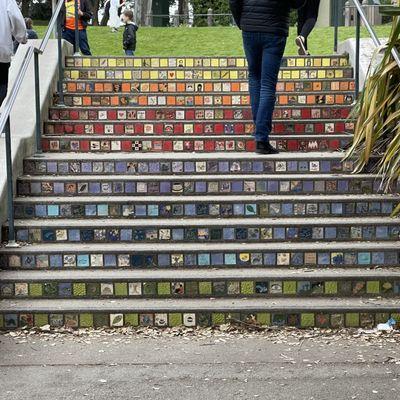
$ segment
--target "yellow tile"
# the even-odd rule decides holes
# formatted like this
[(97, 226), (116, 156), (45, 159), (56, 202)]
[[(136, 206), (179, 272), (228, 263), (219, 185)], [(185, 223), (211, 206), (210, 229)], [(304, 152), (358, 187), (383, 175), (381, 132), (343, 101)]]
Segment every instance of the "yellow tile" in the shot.
[(219, 59), (215, 58), (212, 58), (211, 61), (211, 66), (214, 67), (218, 67), (219, 65)]
[(180, 70), (176, 72), (176, 79), (184, 80), (185, 78), (185, 72)]
[(137, 67), (141, 67), (142, 65), (142, 59), (134, 59), (134, 66)]
[(154, 67), (159, 67), (159, 61), (161, 61), (157, 58), (153, 58), (152, 60), (151, 58), (151, 66)]
[(341, 70), (336, 70), (335, 73), (335, 77), (338, 78), (343, 78), (343, 71)]
[(203, 74), (203, 79), (210, 79), (212, 78), (212, 74), (211, 71), (204, 71)]
[(298, 60), (297, 58), (297, 63), (296, 63), (298, 67), (303, 67), (305, 64), (305, 59), (303, 58), (299, 58)]
[(237, 67), (241, 67), (245, 66), (245, 59), (243, 58), (238, 58), (236, 61), (236, 63)]
[(238, 71), (234, 70), (235, 71), (231, 71), (230, 74), (230, 78), (233, 79), (238, 79)]
[(194, 59), (190, 58), (189, 58), (187, 59), (186, 60), (186, 67), (193, 67), (194, 65)]
[(330, 59), (328, 58), (323, 58), (322, 61), (322, 66), (327, 67), (331, 66), (330, 65)]
[(70, 73), (70, 78), (76, 80), (74, 79), (79, 79), (79, 71), (73, 70), (71, 70)]
[(151, 71), (150, 74), (150, 79), (154, 80), (158, 79), (158, 71)]
[(124, 79), (129, 80), (133, 79), (132, 78), (132, 74), (131, 71), (123, 71), (123, 75)]
[(317, 74), (318, 78), (325, 78), (325, 76), (326, 74), (324, 70), (318, 70), (318, 73)]
[[(143, 70), (141, 76), (142, 74), (142, 79), (150, 79), (150, 71), (146, 70)], [(156, 71), (151, 71), (154, 72), (158, 72)], [(158, 75), (157, 73), (157, 77), (158, 79)]]
[(97, 78), (100, 79), (105, 79), (106, 76), (105, 71), (101, 70), (98, 70), (97, 74)]
[(164, 58), (160, 59), (160, 67), (168, 67), (168, 59)]
[(91, 65), (91, 59), (87, 58), (84, 58), (82, 61), (82, 65), (85, 67), (90, 67)]
[(108, 66), (111, 67), (115, 67), (117, 63), (115, 58), (110, 58), (108, 61)]
[(293, 71), (292, 72), (292, 79), (299, 79), (300, 77), (300, 71), (296, 70), (295, 70)]

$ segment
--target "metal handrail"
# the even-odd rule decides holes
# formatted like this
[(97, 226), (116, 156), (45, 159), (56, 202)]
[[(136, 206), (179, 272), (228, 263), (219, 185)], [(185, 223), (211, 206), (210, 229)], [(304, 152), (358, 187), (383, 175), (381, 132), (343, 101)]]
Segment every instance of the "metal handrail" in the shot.
[[(60, 14), (65, 0), (58, 0), (58, 1), (44, 36), (38, 47), (30, 46), (27, 50), (17, 74), (15, 81), (0, 109), (0, 133), (5, 132), (6, 169), (7, 177), (7, 203), (8, 225), (8, 246), (12, 247), (17, 246), (16, 242), (14, 220), (14, 186), (11, 144), (10, 115), (24, 80), (32, 58), (34, 56), (35, 103), (36, 119), (36, 147), (37, 153), (41, 153), (41, 132), (42, 126), (41, 115), (40, 92), (39, 61), (39, 56), (43, 54), (48, 44), (52, 32), (57, 24), (58, 67), (58, 84), (59, 104), (63, 104), (63, 79), (62, 40), (62, 31)], [(78, 31), (78, 0), (75, 0), (75, 50), (79, 47), (77, 39)]]
[[(359, 0), (352, 0), (356, 9), (364, 24), (374, 43), (375, 47), (380, 47), (382, 44), (377, 35), (374, 29), (368, 20), (363, 9), (362, 5), (360, 4)], [(393, 57), (400, 69), (400, 55), (396, 48), (393, 48), (391, 51)]]
[(43, 38), (39, 47), (38, 47), (34, 49), (42, 54), (44, 51), (47, 45), (51, 35), (55, 27), (55, 25), (58, 21), (59, 15), (61, 11), (62, 6), (63, 8), (64, 1), (60, 0), (62, 1), (59, 1), (54, 11), (49, 23), (45, 34)]

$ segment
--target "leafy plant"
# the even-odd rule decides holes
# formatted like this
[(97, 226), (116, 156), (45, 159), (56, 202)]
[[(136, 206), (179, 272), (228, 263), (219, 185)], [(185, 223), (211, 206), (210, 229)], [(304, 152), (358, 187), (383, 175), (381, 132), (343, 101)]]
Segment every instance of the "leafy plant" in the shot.
[[(372, 170), (382, 176), (382, 188), (387, 192), (400, 176), (400, 69), (392, 54), (392, 49), (400, 50), (400, 7), (382, 7), (381, 12), (394, 17), (393, 23), (388, 42), (382, 49), (382, 59), (375, 68), (371, 62), (369, 75), (364, 88), (350, 116), (356, 120), (353, 142), (345, 157), (357, 159), (355, 172), (363, 171), (367, 166), (373, 165)], [(400, 213), (400, 204), (395, 212)]]

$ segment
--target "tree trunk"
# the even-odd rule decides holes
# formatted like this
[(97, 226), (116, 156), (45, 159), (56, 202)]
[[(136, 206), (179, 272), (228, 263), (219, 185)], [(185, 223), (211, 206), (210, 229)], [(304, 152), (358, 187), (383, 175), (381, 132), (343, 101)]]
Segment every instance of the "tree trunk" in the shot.
[(29, 17), (30, 15), (30, 0), (22, 0), (21, 3), (21, 11), (23, 16), (25, 17)]
[(99, 24), (98, 16), (100, 5), (100, 0), (91, 0), (92, 5), (93, 19), (93, 25), (98, 26)]

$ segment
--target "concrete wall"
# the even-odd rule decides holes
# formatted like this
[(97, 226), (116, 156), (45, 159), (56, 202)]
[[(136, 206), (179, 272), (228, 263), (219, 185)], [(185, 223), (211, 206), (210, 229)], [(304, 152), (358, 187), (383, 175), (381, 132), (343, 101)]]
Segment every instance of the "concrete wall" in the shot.
[[(11, 116), (12, 154), (13, 162), (14, 180), (22, 173), (23, 159), (27, 156), (32, 155), (35, 151), (35, 102), (33, 57), (13, 109)], [(56, 89), (56, 84), (58, 76), (57, 40), (50, 40), (44, 54), (40, 56), (40, 87), (42, 116), (47, 118), (48, 110), (51, 101), (53, 93)], [(7, 218), (7, 191), (5, 149), (5, 140), (3, 135), (0, 139), (0, 226)], [(21, 64), (28, 45), (21, 45), (18, 50), (12, 62), (10, 73), (9, 89), (11, 89)], [(64, 54), (72, 54), (72, 46), (68, 43), (63, 43)], [(28, 42), (31, 46), (39, 45), (39, 41), (32, 40)]]

